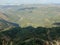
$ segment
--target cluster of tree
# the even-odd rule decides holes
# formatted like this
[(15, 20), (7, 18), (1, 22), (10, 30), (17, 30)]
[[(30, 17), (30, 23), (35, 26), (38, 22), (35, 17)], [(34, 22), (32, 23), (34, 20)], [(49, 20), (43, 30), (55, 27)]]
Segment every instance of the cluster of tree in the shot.
[(17, 27), (10, 29), (6, 31), (0, 32), (0, 45), (54, 45), (52, 44), (56, 45), (60, 45), (59, 42), (60, 44), (60, 27), (54, 27), (50, 28), (40, 27), (35, 28), (31, 26), (27, 26), (29, 27), (20, 28), (22, 27)]

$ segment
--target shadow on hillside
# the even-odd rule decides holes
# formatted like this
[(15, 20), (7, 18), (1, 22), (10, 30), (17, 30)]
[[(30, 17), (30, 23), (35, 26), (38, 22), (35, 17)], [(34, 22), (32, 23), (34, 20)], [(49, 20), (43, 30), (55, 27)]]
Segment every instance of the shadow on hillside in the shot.
[(7, 29), (14, 27), (19, 27), (19, 25), (15, 23), (11, 22), (5, 20), (0, 18), (0, 32)]

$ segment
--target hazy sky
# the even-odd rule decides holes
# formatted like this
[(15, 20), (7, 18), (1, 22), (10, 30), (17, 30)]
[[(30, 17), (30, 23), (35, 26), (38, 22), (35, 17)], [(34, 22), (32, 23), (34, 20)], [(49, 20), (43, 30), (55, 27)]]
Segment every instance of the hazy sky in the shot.
[(22, 4), (38, 4), (43, 3), (41, 4), (52, 3), (60, 3), (60, 0), (0, 0), (0, 5), (3, 4), (16, 4), (14, 5), (19, 4), (17, 5)]

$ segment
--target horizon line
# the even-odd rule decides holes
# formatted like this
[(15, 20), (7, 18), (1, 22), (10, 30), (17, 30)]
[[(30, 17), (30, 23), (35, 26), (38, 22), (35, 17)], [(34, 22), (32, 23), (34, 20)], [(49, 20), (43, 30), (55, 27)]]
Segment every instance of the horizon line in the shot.
[(52, 5), (50, 4), (55, 5), (60, 5), (60, 3), (41, 3), (37, 4), (0, 4), (1, 5)]

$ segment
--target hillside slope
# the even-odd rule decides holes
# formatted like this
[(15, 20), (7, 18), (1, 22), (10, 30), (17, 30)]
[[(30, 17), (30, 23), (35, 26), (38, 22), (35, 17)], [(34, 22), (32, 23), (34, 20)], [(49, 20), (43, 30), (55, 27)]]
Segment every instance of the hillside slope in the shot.
[(7, 20), (10, 20), (8, 18), (4, 13), (0, 12), (0, 18)]
[(11, 6), (7, 5), (5, 6), (0, 6), (0, 8), (1, 12), (2, 12), (6, 15), (7, 15), (9, 19), (11, 22), (15, 22), (22, 26), (23, 27), (27, 26), (31, 26), (38, 27), (36, 26), (48, 27), (52, 27), (53, 26), (52, 23), (59, 22), (60, 22), (60, 17), (59, 19), (60, 15), (60, 5), (9, 5)]
[(17, 27), (19, 27), (19, 25), (15, 23), (7, 21), (3, 19), (0, 19), (0, 32), (3, 31), (11, 29)]

